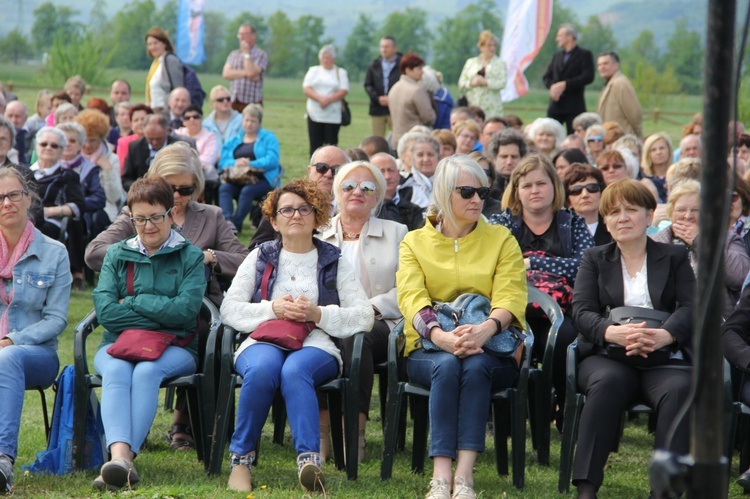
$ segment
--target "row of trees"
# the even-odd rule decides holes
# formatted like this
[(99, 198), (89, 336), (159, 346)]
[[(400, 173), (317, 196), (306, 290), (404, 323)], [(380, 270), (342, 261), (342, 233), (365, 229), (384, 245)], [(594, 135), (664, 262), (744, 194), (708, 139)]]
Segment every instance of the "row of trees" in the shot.
[[(30, 39), (17, 28), (0, 41), (0, 56), (15, 62), (48, 52), (53, 62), (66, 61), (65, 69), (56, 69), (56, 73), (72, 71), (81, 74), (89, 81), (96, 82), (107, 66), (146, 70), (151, 62), (145, 51), (144, 34), (152, 25), (162, 26), (171, 33), (176, 33), (177, 0), (169, 0), (161, 9), (151, 0), (136, 0), (127, 3), (111, 18), (106, 17), (101, 0), (96, 2), (86, 26), (77, 21), (80, 11), (48, 2), (35, 9)], [(428, 28), (428, 11), (414, 7), (392, 12), (379, 24), (368, 14), (358, 14), (344, 45), (339, 50), (338, 64), (347, 69), (352, 80), (362, 79), (368, 65), (377, 54), (378, 39), (385, 35), (395, 36), (401, 52), (411, 50), (420, 54), (434, 67), (442, 72), (447, 83), (455, 83), (466, 59), (477, 54), (476, 45), (478, 33), (487, 28), (502, 39), (503, 21), (493, 0), (476, 0), (451, 17), (443, 19), (434, 31)], [(611, 27), (602, 24), (598, 16), (593, 16), (583, 25), (573, 10), (557, 5), (553, 9), (552, 30), (535, 61), (525, 73), (533, 86), (541, 85), (541, 76), (556, 49), (553, 32), (564, 21), (581, 27), (581, 44), (596, 54), (604, 50), (618, 50), (626, 73), (632, 78), (639, 93), (646, 99), (658, 99), (657, 95), (680, 92), (699, 93), (701, 86), (703, 48), (699, 33), (689, 30), (684, 19), (676, 21), (666, 52), (662, 54), (651, 31), (645, 30), (629, 45), (620, 46)], [(258, 44), (269, 54), (269, 75), (280, 77), (300, 77), (308, 67), (317, 63), (317, 50), (323, 45), (333, 41), (325, 35), (326, 27), (323, 17), (306, 15), (293, 19), (280, 10), (266, 17), (244, 12), (230, 18), (222, 12), (209, 11), (205, 13), (205, 49), (208, 60), (197, 70), (205, 72), (220, 72), (228, 53), (237, 47), (236, 33), (241, 22), (251, 22), (258, 30)], [(76, 65), (79, 54), (94, 53), (96, 57), (85, 57)]]

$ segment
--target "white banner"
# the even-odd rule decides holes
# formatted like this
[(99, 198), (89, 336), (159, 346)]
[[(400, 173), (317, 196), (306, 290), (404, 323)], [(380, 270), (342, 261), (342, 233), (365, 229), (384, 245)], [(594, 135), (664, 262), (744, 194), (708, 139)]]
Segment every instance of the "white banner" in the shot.
[(512, 101), (528, 93), (528, 82), (523, 73), (532, 62), (541, 48), (549, 32), (552, 18), (552, 8), (553, 0), (510, 0), (507, 12), (507, 16), (502, 43), (501, 58), (506, 63), (508, 72), (508, 84), (502, 91), (502, 98), (504, 102)]

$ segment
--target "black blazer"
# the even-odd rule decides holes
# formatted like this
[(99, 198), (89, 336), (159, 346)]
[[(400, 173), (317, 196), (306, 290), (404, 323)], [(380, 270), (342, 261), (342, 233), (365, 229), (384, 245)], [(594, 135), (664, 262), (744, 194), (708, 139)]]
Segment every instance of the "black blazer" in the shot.
[(744, 371), (746, 375), (750, 372), (750, 285), (744, 288), (738, 305), (722, 326), (724, 347), (725, 355), (730, 364), (736, 366)]
[[(374, 116), (385, 116), (389, 114), (389, 108), (385, 106), (381, 106), (378, 101), (379, 97), (387, 94), (383, 85), (383, 75), (381, 61), (382, 57), (377, 57), (368, 67), (364, 84), (365, 89), (370, 99), (369, 115)], [(400, 68), (401, 53), (396, 55), (395, 66), (389, 75), (389, 90), (397, 83), (401, 75)]]
[[(585, 250), (577, 276), (573, 298), (573, 321), (579, 333), (578, 338), (579, 349), (582, 357), (601, 351), (605, 347), (604, 334), (607, 327), (614, 324), (607, 316), (608, 309), (623, 306), (624, 296), (622, 271), (619, 249), (615, 242)], [(649, 293), (655, 310), (662, 310), (672, 314), (662, 326), (677, 339), (676, 346), (686, 354), (686, 359), (691, 359), (692, 315), (692, 305), (695, 289), (695, 278), (689, 259), (686, 247), (677, 245), (658, 243), (648, 238), (647, 243), (647, 268)]]
[(593, 237), (596, 246), (601, 246), (612, 242), (613, 240), (611, 236), (606, 227), (606, 225), (601, 215), (599, 215), (599, 222), (597, 228)]
[(577, 115), (586, 111), (584, 96), (585, 86), (593, 82), (595, 74), (593, 57), (591, 52), (576, 45), (570, 52), (570, 56), (567, 63), (563, 64), (564, 51), (560, 51), (555, 54), (543, 77), (546, 88), (550, 88), (555, 83), (566, 80), (566, 89), (557, 102), (550, 99), (548, 109), (548, 115), (559, 114), (568, 114)]
[[(141, 138), (130, 143), (128, 153), (121, 178), (123, 186), (127, 192), (134, 182), (139, 178), (143, 177), (148, 170), (150, 163), (149, 159), (150, 155), (149, 145), (145, 137)], [(171, 135), (167, 136), (167, 146), (182, 140)]]

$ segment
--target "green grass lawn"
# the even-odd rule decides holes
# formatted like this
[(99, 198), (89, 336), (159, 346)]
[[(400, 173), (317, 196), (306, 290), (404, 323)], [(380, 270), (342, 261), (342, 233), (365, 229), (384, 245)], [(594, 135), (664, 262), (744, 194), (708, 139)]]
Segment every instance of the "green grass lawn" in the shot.
[[(164, 436), (171, 423), (171, 414), (163, 411), (160, 406), (148, 442), (136, 462), (141, 479), (139, 487), (126, 495), (153, 498), (224, 497), (243, 497), (225, 491), (228, 469), (226, 460), (221, 477), (207, 477), (192, 453), (178, 453), (170, 450)], [(431, 469), (428, 462), (425, 477), (410, 474), (410, 444), (407, 438), (407, 451), (396, 456), (393, 478), (388, 482), (380, 482), (379, 475), (382, 438), (376, 387), (370, 415), (372, 420), (368, 427), (368, 461), (360, 466), (359, 479), (351, 482), (331, 465), (326, 466), (328, 494), (333, 497), (384, 498), (415, 498), (424, 496)], [(24, 409), (19, 453), (16, 465), (15, 496), (63, 498), (108, 495), (94, 490), (90, 485), (97, 472), (78, 473), (65, 477), (24, 474), (19, 465), (32, 463), (37, 452), (45, 448), (39, 397), (36, 392), (27, 392)], [(282, 159), (287, 179), (303, 175), (308, 161), (308, 145), (300, 80), (268, 78), (265, 85), (266, 107), (264, 126), (278, 135), (281, 145)], [(611, 455), (606, 473), (606, 483), (600, 497), (647, 497), (649, 489), (646, 471), (653, 439), (646, 429), (645, 417), (635, 422), (628, 422), (619, 452)], [(551, 467), (538, 466), (529, 439), (527, 443), (526, 489), (521, 491), (514, 490), (510, 477), (498, 477), (495, 472), (492, 439), (488, 437), (488, 450), (477, 462), (476, 489), (482, 498), (523, 497), (557, 498), (557, 473), (560, 437), (553, 428)], [(271, 428), (267, 426), (262, 443), (259, 466), (255, 470), (255, 498), (289, 498), (303, 495), (296, 481), (295, 457), (288, 430), (284, 447), (271, 443)], [(360, 83), (353, 83), (350, 98), (353, 114), (353, 124), (341, 130), (340, 141), (343, 147), (353, 147), (370, 132), (366, 97)], [(59, 355), (63, 366), (73, 362), (73, 332), (76, 325), (92, 308), (91, 289), (84, 292), (73, 292), (67, 328), (60, 338)], [(24, 102), (33, 103), (37, 90), (26, 85), (43, 85), (34, 68), (0, 65), (0, 78), (5, 82), (11, 80), (18, 85), (14, 90)], [(543, 90), (533, 90), (529, 95), (508, 105), (507, 112), (520, 115), (526, 123), (543, 114), (547, 99)], [(701, 102), (698, 96), (669, 96), (662, 107), (666, 112), (693, 113), (700, 111)], [(689, 121), (689, 116), (671, 116), (676, 123), (645, 121), (645, 133), (666, 130), (677, 140), (683, 123)], [(133, 84), (136, 103), (141, 100), (146, 73), (141, 71), (110, 71), (110, 76), (126, 78)], [(219, 75), (201, 75), (205, 90), (223, 82)], [(92, 357), (101, 334), (90, 336), (88, 353)], [(587, 97), (590, 110), (595, 107), (597, 93), (589, 93)], [(90, 96), (108, 97), (107, 89), (97, 89)], [(252, 232), (247, 226), (240, 237), (246, 244)], [(741, 492), (737, 485), (730, 487), (732, 497), (739, 497)], [(48, 406), (52, 406), (53, 391), (48, 390)]]

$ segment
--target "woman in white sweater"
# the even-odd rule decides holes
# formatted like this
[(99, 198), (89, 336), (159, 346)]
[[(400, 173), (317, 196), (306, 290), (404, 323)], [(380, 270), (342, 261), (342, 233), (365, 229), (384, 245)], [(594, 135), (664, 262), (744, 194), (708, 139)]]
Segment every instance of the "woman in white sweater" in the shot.
[(240, 331), (252, 333), (267, 321), (282, 319), (289, 325), (305, 323), (309, 332), (298, 350), (284, 349), (269, 340), (259, 342), (248, 336), (235, 353), (235, 369), (244, 377), (237, 409), (236, 427), (230, 443), (231, 463), (229, 490), (251, 491), (251, 467), (261, 432), (276, 392), (280, 389), (285, 402), (297, 458), (299, 481), (304, 490), (310, 492), (323, 490), (323, 479), (319, 443), (319, 417), (315, 388), (339, 376), (343, 367), (339, 341), (358, 332), (372, 329), (375, 313), (351, 266), (340, 255), (337, 247), (313, 238), (314, 230), (326, 224), (330, 216), (330, 200), (310, 180), (296, 180), (270, 193), (263, 205), (263, 214), (281, 236), (281, 240), (264, 243), (251, 252), (240, 267), (222, 304), (221, 312), (224, 323)]

